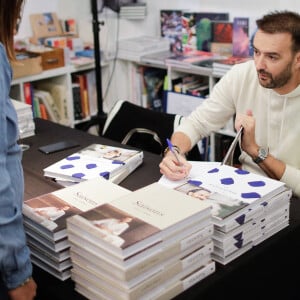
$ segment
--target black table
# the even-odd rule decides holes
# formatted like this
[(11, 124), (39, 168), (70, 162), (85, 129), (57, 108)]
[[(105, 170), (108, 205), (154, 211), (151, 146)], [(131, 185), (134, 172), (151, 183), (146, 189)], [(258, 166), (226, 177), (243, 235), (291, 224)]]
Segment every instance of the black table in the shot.
[[(217, 264), (217, 271), (177, 297), (175, 299), (251, 299), (270, 299), (274, 298), (285, 299), (300, 299), (300, 284), (297, 272), (300, 266), (300, 199), (291, 199), (290, 226), (286, 228), (225, 266)], [(43, 176), (43, 168), (60, 159), (92, 143), (100, 143), (118, 146), (119, 143), (89, 134), (82, 131), (63, 126), (44, 120), (36, 119), (36, 135), (22, 141), (30, 145), (30, 149), (24, 152), (23, 159), (23, 165), (25, 176), (25, 198), (27, 199), (40, 194), (52, 191), (60, 186)], [(34, 277), (38, 285), (38, 294), (37, 299), (46, 300), (81, 300), (86, 299), (74, 291), (74, 283), (70, 279), (63, 282), (55, 278), (39, 268), (34, 266)], [(162, 157), (144, 151), (145, 156), (143, 164), (123, 181), (120, 185), (132, 190), (142, 187), (158, 180), (160, 176), (158, 165)], [(41, 146), (65, 139), (72, 139), (79, 143), (80, 147), (48, 155), (42, 154), (37, 148)]]

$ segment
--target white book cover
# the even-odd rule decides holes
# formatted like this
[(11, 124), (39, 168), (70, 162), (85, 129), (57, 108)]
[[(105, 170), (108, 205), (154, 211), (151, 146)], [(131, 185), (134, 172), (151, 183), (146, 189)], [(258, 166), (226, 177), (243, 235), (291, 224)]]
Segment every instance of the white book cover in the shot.
[(114, 199), (125, 195), (132, 192), (124, 188), (102, 178), (97, 178), (92, 180), (88, 180), (84, 182), (33, 198), (24, 201), (23, 210), (24, 218), (27, 218), (30, 223), (39, 230), (41, 234), (55, 241), (66, 237), (66, 219), (71, 216), (91, 209), (101, 204), (109, 202)]
[(196, 166), (191, 174), (190, 178), (177, 184), (163, 177), (159, 181), (160, 183), (210, 204), (212, 207), (213, 222), (218, 225), (224, 225), (230, 219), (236, 216), (242, 211), (248, 209), (248, 206), (253, 206), (266, 200), (271, 199), (287, 189), (284, 183), (276, 180), (240, 169), (219, 163), (204, 162), (200, 162), (200, 168)]
[(143, 162), (143, 152), (138, 150), (134, 150), (112, 146), (97, 144), (91, 144), (91, 145), (81, 150), (76, 152), (61, 160), (47, 167), (43, 170), (45, 176), (68, 180), (75, 182), (80, 182), (89, 179), (100, 177), (107, 179), (111, 179), (117, 175), (124, 172), (128, 175), (139, 165)]
[(127, 195), (79, 215), (72, 217), (67, 220), (67, 226), (74, 224), (86, 229), (89, 234), (93, 234), (100, 244), (112, 254), (121, 258), (125, 259), (149, 247), (171, 238), (188, 226), (192, 224), (196, 224), (207, 218), (210, 214), (210, 205), (204, 203), (198, 200), (162, 186), (158, 183), (154, 183), (131, 193), (129, 198)]

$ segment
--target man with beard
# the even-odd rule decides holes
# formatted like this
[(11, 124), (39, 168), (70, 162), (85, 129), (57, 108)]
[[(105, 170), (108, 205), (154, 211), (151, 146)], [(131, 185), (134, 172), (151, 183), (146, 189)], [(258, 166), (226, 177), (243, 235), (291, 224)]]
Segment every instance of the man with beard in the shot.
[(239, 158), (243, 169), (268, 176), (283, 182), (292, 189), (295, 196), (300, 197), (300, 157), (298, 153), (300, 146), (300, 124), (298, 117), (300, 110), (300, 15), (294, 12), (286, 11), (275, 11), (264, 16), (256, 21), (257, 29), (253, 41), (254, 59), (234, 66), (215, 86), (209, 98), (186, 118), (185, 122), (175, 130), (171, 138), (175, 150), (179, 155), (180, 163), (178, 163), (172, 152), (166, 149), (164, 157), (159, 166), (161, 174), (172, 180), (180, 180), (187, 176), (191, 168), (184, 156), (200, 139), (221, 128), (236, 114), (235, 125), (236, 130), (243, 126), (243, 132), (240, 144), (241, 154)]

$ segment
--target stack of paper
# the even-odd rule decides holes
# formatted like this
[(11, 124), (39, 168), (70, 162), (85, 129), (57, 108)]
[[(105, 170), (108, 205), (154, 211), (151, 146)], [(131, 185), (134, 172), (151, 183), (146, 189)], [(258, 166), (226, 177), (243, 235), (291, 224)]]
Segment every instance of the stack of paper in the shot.
[(289, 225), (289, 207), (292, 194), (291, 190), (287, 189), (284, 183), (262, 176), (216, 162), (194, 162), (191, 174), (191, 178), (180, 183), (172, 182), (163, 177), (160, 179), (160, 183), (196, 198), (211, 205), (212, 207), (212, 221), (214, 225), (213, 242), (214, 240), (214, 250), (212, 256), (215, 261), (226, 264), (282, 229)]
[(138, 2), (134, 3), (122, 4), (120, 8), (120, 18), (129, 19), (144, 19), (146, 15), (147, 11), (147, 8), (146, 3), (143, 3)]
[(19, 130), (19, 135), (21, 139), (24, 138), (32, 136), (35, 134), (35, 125), (33, 119), (33, 114), (31, 105), (27, 104), (23, 102), (11, 99), (15, 109), (17, 113), (18, 122)]
[(53, 178), (61, 183), (65, 182), (68, 183), (72, 183), (79, 182), (98, 177), (102, 177), (118, 184), (137, 168), (143, 161), (143, 152), (139, 150), (133, 150), (117, 147), (99, 144), (91, 144), (91, 145), (49, 166), (44, 169), (44, 176)]
[(169, 41), (161, 37), (143, 36), (138, 36), (140, 37), (120, 40), (118, 46), (118, 58), (137, 62), (141, 62), (141, 57), (148, 54), (158, 52), (165, 51), (169, 50), (170, 45)]
[(24, 201), (23, 211), (25, 231), (27, 236), (27, 241), (31, 251), (31, 259), (33, 263), (61, 280), (65, 280), (70, 278), (72, 265), (69, 252), (70, 245), (67, 237), (66, 226), (66, 219), (71, 216), (91, 209), (97, 206), (129, 193), (130, 191), (102, 178), (98, 178), (90, 180), (46, 194)]
[(200, 281), (215, 271), (215, 263), (210, 259), (213, 246), (211, 238), (213, 230), (209, 205), (156, 183), (150, 185), (86, 212), (67, 219), (67, 231), (71, 246), (70, 250), (73, 267), (72, 272), (72, 278), (75, 282), (75, 289), (89, 299), (147, 299), (172, 298), (192, 285)]

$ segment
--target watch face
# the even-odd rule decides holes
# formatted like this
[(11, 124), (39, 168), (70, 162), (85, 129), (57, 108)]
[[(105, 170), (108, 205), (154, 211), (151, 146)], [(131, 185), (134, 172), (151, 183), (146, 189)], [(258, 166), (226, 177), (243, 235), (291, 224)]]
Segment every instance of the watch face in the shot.
[(261, 148), (259, 150), (258, 156), (263, 159), (265, 159), (267, 157), (268, 153), (268, 151), (266, 149), (262, 148)]

